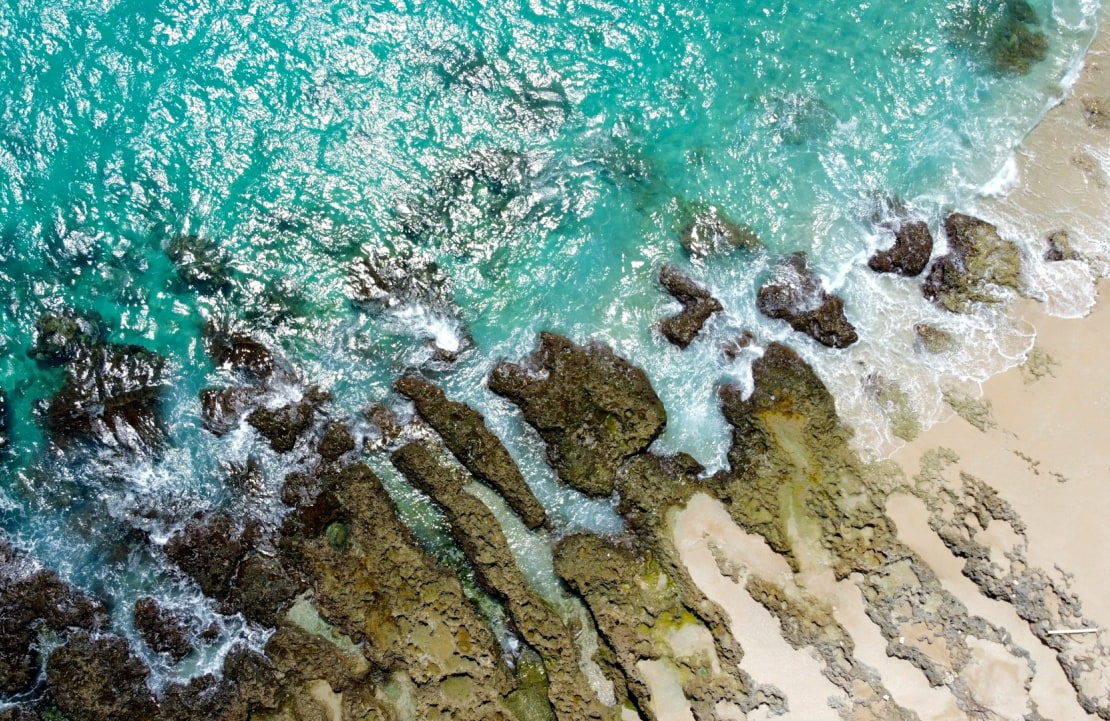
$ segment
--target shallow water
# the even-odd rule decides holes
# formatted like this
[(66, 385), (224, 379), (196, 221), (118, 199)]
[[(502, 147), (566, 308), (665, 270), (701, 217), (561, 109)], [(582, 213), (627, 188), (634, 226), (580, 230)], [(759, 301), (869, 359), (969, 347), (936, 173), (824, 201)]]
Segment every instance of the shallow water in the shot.
[[(488, 392), (483, 381), (496, 359), (522, 357), (544, 329), (607, 342), (647, 371), (669, 411), (662, 449), (689, 451), (710, 467), (723, 463), (726, 438), (714, 395), (722, 382), (747, 383), (753, 350), (730, 362), (720, 347), (747, 329), (762, 343), (788, 338), (831, 385), (863, 448), (879, 453), (893, 442), (888, 420), (864, 380), (877, 372), (902, 390), (926, 425), (942, 413), (938, 382), (981, 379), (1019, 360), (1032, 342), (1029, 332), (995, 312), (957, 318), (926, 303), (911, 281), (873, 275), (863, 263), (881, 241), (874, 218), (882, 198), (899, 197), (939, 231), (942, 215), (995, 184), (1014, 147), (1056, 98), (1093, 34), (1098, 5), (1088, 0), (1036, 0), (1032, 4), (1049, 53), (1026, 74), (1000, 71), (984, 40), (1004, 21), (996, 4), (971, 1), (670, 3), (618, 2), (439, 3), (407, 2), (53, 2), (10, 2), (0, 13), (0, 180), (0, 367), (12, 408), (11, 438), (0, 483), (3, 528), (21, 545), (80, 586), (113, 600), (120, 628), (129, 626), (129, 599), (151, 592), (171, 603), (194, 604), (198, 595), (128, 533), (138, 527), (159, 545), (192, 513), (220, 506), (273, 519), (280, 482), (293, 462), (272, 452), (247, 427), (218, 440), (200, 428), (198, 390), (228, 380), (206, 358), (200, 338), (206, 319), (232, 319), (276, 347), (303, 378), (333, 392), (338, 413), (358, 414), (375, 401), (395, 402), (389, 384), (407, 366), (424, 367), (454, 396), (479, 408), (510, 448), (561, 530), (620, 528), (610, 508), (561, 488), (543, 462), (542, 447), (509, 404)], [(48, 451), (32, 408), (61, 385), (62, 371), (40, 367), (27, 354), (38, 315), (67, 307), (101, 314), (112, 341), (137, 343), (168, 357), (173, 381), (164, 403), (172, 447), (161, 460), (96, 453), (76, 464)], [(829, 351), (756, 312), (754, 293), (780, 258), (803, 249), (829, 288), (842, 294), (863, 340), (847, 351)], [(654, 327), (675, 305), (655, 283), (662, 262), (676, 262), (726, 306), (688, 350), (667, 345)], [(385, 310), (350, 302), (351, 261), (371, 252), (437, 263), (442, 275), (416, 280), (406, 301)], [(692, 209), (711, 206), (757, 233), (766, 249), (692, 259), (679, 244), (678, 230)], [(208, 239), (230, 277), (224, 288), (199, 290), (181, 282), (165, 248), (182, 233)], [(968, 340), (958, 352), (924, 359), (913, 351), (913, 324), (936, 324)], [(433, 509), (394, 478), (391, 488), (430, 547), (442, 541)], [(226, 466), (250, 455), (261, 465), (263, 481), (248, 494), (225, 485)], [(433, 344), (460, 355), (448, 368), (434, 359)], [(254, 631), (226, 619), (225, 640)], [(193, 659), (166, 673), (190, 674), (206, 665)]]

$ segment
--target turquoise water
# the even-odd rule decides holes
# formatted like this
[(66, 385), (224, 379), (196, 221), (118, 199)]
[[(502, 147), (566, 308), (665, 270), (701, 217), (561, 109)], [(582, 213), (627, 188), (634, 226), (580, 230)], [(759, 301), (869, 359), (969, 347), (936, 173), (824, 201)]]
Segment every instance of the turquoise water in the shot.
[[(889, 368), (927, 417), (937, 372), (968, 378), (1027, 347), (1021, 333), (997, 333), (998, 318), (942, 319), (905, 283), (872, 280), (862, 265), (875, 246), (876, 196), (899, 196), (934, 224), (988, 183), (1054, 99), (1094, 33), (1095, 2), (1034, 0), (1023, 17), (1047, 39), (1047, 56), (1024, 73), (1002, 70), (988, 43), (1015, 8), (981, 1), (817, 2), (414, 2), (67, 2), (12, 0), (0, 12), (0, 349), (0, 374), (12, 405), (11, 438), (0, 481), (3, 529), (83, 588), (122, 601), (151, 591), (183, 606), (200, 603), (193, 588), (159, 567), (158, 554), (131, 540), (134, 527), (161, 543), (191, 513), (216, 507), (272, 516), (276, 489), (293, 463), (268, 451), (246, 428), (217, 440), (200, 428), (197, 390), (229, 380), (206, 359), (200, 337), (207, 318), (231, 318), (277, 348), (305, 379), (333, 392), (338, 412), (357, 414), (375, 401), (393, 402), (389, 383), (406, 366), (425, 367), (454, 395), (479, 407), (513, 451), (561, 529), (620, 527), (606, 503), (586, 502), (555, 483), (537, 443), (508, 405), (483, 388), (492, 362), (528, 353), (543, 328), (608, 342), (649, 371), (671, 418), (662, 448), (691, 451), (709, 465), (722, 461), (724, 434), (713, 396), (719, 382), (745, 382), (750, 355), (728, 362), (720, 345), (749, 328), (761, 342), (788, 338), (815, 364), (878, 443), (890, 437), (882, 416), (856, 396), (860, 362)], [(59, 388), (62, 371), (40, 367), (26, 355), (38, 315), (68, 307), (102, 315), (112, 341), (138, 343), (170, 358), (172, 381), (166, 404), (172, 446), (161, 460), (97, 453), (78, 462), (51, 453), (34, 418), (33, 404)], [(843, 290), (864, 341), (849, 354), (821, 349), (755, 312), (754, 291), (779, 257), (803, 249), (831, 288)], [(727, 309), (686, 352), (670, 347), (652, 328), (673, 306), (654, 281), (662, 262), (675, 262), (713, 289)], [(406, 301), (383, 311), (350, 302), (351, 262), (371, 251), (437, 264), (447, 280), (417, 287)], [(691, 209), (710, 205), (755, 231), (767, 250), (691, 260), (676, 233)], [(908, 328), (923, 318), (983, 340), (988, 351), (966, 354), (951, 368), (925, 368), (909, 358)], [(229, 286), (205, 292), (181, 283), (164, 247), (185, 232), (209, 240), (230, 274)], [(263, 467), (263, 489), (248, 497), (224, 485), (225, 466), (251, 454)], [(438, 520), (416, 495), (392, 485), (433, 546)], [(462, 353), (449, 368), (435, 360), (431, 342)], [(227, 638), (255, 631), (225, 619)], [(212, 658), (163, 671), (189, 675)], [(120, 602), (114, 614), (125, 629), (130, 605)]]

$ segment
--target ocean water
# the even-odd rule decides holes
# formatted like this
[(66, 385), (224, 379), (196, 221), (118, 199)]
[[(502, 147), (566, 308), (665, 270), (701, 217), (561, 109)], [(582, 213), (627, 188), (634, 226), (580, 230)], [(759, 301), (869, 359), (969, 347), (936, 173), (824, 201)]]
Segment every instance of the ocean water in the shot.
[[(556, 483), (537, 441), (510, 405), (484, 388), (494, 362), (530, 353), (541, 329), (607, 342), (647, 371), (669, 412), (661, 450), (690, 452), (711, 468), (723, 464), (726, 434), (715, 400), (720, 383), (750, 383), (750, 362), (767, 342), (786, 339), (819, 369), (866, 454), (881, 455), (898, 443), (874, 389), (877, 379), (904, 392), (907, 406), (926, 425), (942, 416), (941, 385), (976, 382), (1022, 359), (1032, 334), (997, 310), (956, 317), (923, 301), (914, 281), (871, 274), (864, 261), (884, 241), (875, 220), (886, 198), (898, 198), (939, 232), (943, 216), (1004, 183), (1015, 146), (1062, 94), (1096, 28), (1097, 0), (985, 0), (646, 2), (635, 0), (468, 2), (11, 0), (0, 12), (0, 377), (11, 404), (10, 440), (0, 468), (0, 523), (17, 544), (78, 585), (111, 602), (117, 626), (129, 633), (130, 600), (145, 593), (220, 621), (224, 640), (174, 668), (150, 657), (162, 679), (213, 669), (225, 644), (263, 632), (214, 613), (191, 584), (162, 566), (158, 548), (192, 513), (220, 508), (274, 519), (281, 480), (299, 461), (272, 453), (247, 426), (218, 439), (201, 429), (198, 390), (230, 380), (205, 357), (201, 336), (208, 320), (229, 320), (272, 345), (304, 380), (334, 393), (334, 413), (356, 418), (373, 403), (397, 404), (390, 382), (407, 367), (423, 368), (454, 396), (479, 408), (518, 460), (560, 530), (616, 531), (621, 523), (606, 502), (586, 500)], [(172, 383), (163, 404), (172, 443), (160, 458), (103, 452), (68, 458), (49, 449), (34, 408), (59, 388), (63, 373), (28, 358), (36, 317), (65, 308), (101, 315), (112, 341), (140, 344), (169, 358)], [(845, 305), (862, 341), (844, 352), (826, 349), (757, 312), (754, 293), (782, 258), (799, 249)], [(677, 306), (655, 282), (666, 261), (708, 286), (726, 307), (685, 352), (668, 345), (656, 327)], [(764, 250), (692, 257), (680, 246), (678, 230), (693, 210), (710, 207), (752, 229)], [(368, 255), (393, 258), (411, 270), (409, 293), (387, 308), (351, 302), (351, 264)], [(204, 290), (182, 283), (165, 249), (185, 233), (202, 237), (230, 275), (227, 287)], [(420, 537), (449, 557), (441, 520), (425, 499), (379, 468)], [(1016, 24), (1044, 36), (1046, 55), (1021, 73), (1001, 66), (991, 44)], [(914, 350), (913, 325), (934, 323), (966, 341), (957, 352), (925, 357)], [(227, 467), (250, 457), (262, 467), (261, 486), (248, 495), (226, 484)], [(517, 530), (517, 549), (542, 567), (543, 540)], [(758, 344), (730, 361), (721, 348), (747, 330)], [(436, 348), (458, 354), (450, 364), (437, 359)], [(1013, 238), (1032, 249), (1037, 238)]]

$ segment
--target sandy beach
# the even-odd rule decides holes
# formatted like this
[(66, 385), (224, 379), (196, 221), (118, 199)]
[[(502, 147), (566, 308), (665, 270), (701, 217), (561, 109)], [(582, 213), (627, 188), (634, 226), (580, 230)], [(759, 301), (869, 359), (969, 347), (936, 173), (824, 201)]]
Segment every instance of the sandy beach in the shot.
[[(882, 718), (860, 702), (876, 689), (923, 720), (969, 719), (968, 698), (980, 719), (1100, 718), (1077, 697), (1076, 687), (1100, 697), (1110, 686), (1104, 630), (1110, 621), (1110, 583), (1107, 579), (1110, 460), (1110, 389), (1105, 369), (1110, 366), (1110, 282), (1097, 279), (1107, 274), (1106, 238), (1110, 199), (1110, 32), (1100, 31), (1070, 92), (1025, 139), (1016, 156), (1017, 182), (1000, 195), (981, 199), (973, 210), (1034, 254), (1049, 249), (1048, 236), (1063, 231), (1065, 261), (1046, 263), (1032, 271), (1044, 292), (1014, 303), (1013, 312), (1036, 330), (1036, 342), (1024, 363), (977, 386), (959, 389), (965, 400), (948, 420), (932, 427), (881, 464), (886, 516), (895, 523), (898, 540), (916, 554), (969, 615), (1005, 632), (999, 641), (968, 639), (963, 649), (952, 648), (942, 629), (921, 624), (897, 639), (960, 678), (930, 683), (917, 665), (890, 655), (892, 638), (884, 637), (860, 594), (867, 584), (857, 577), (836, 580), (817, 554), (794, 570), (759, 537), (742, 531), (721, 503), (705, 495), (695, 496), (670, 526), (675, 544), (697, 585), (728, 612), (734, 634), (747, 651), (742, 666), (758, 682), (776, 685), (788, 699), (787, 719)], [(841, 643), (862, 666), (877, 672), (882, 683), (839, 688), (828, 681), (835, 676), (814, 646), (784, 641), (785, 625), (748, 593), (752, 577), (777, 584), (790, 599), (826, 604), (850, 641)], [(1041, 617), (1006, 594), (1029, 588), (1052, 589), (1033, 604), (1055, 609), (1062, 597), (1081, 604), (1063, 625), (1054, 610)], [(953, 551), (969, 548), (984, 550), (979, 567)], [(1074, 684), (1063, 667), (1076, 660), (1086, 671)]]

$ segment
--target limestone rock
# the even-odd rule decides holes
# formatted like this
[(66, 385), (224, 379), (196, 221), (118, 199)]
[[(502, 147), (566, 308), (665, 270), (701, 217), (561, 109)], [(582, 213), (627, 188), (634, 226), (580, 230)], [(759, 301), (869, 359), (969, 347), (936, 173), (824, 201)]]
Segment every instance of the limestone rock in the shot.
[(534, 495), (509, 452), (497, 437), (487, 428), (482, 414), (465, 404), (449, 400), (442, 390), (427, 380), (410, 374), (396, 381), (395, 388), (413, 400), (421, 416), (435, 429), (454, 456), (476, 477), (500, 493), (529, 528), (537, 528), (546, 521), (546, 512)]
[(804, 333), (825, 346), (841, 349), (853, 344), (859, 339), (854, 327), (845, 316), (843, 301), (837, 296), (828, 294), (822, 287), (820, 279), (808, 268), (805, 253), (796, 253), (778, 269), (770, 281), (760, 288), (757, 295), (757, 304), (761, 312), (769, 318), (786, 320), (794, 330)]
[(998, 303), (1004, 299), (1002, 288), (1020, 289), (1021, 261), (1020, 251), (1014, 244), (1001, 238), (995, 226), (978, 218), (962, 214), (951, 214), (945, 221), (945, 229), (949, 244), (949, 253), (935, 261), (926, 278), (923, 287), (925, 297), (954, 312), (970, 312), (977, 303)]
[(920, 274), (928, 264), (933, 248), (933, 238), (926, 223), (919, 220), (902, 222), (894, 230), (895, 242), (889, 249), (878, 251), (873, 255), (868, 264), (873, 271), (885, 273), (893, 273), (904, 276), (915, 276)]
[(488, 384), (492, 391), (513, 401), (546, 442), (549, 461), (562, 479), (572, 486), (590, 495), (601, 496), (612, 493), (616, 471), (625, 458), (645, 450), (663, 430), (666, 420), (664, 408), (644, 372), (602, 345), (579, 346), (564, 337), (549, 333), (542, 333), (539, 348), (530, 358), (519, 364), (502, 362), (492, 371)]
[(695, 283), (670, 264), (662, 266), (659, 276), (659, 282), (672, 296), (682, 304), (683, 310), (677, 314), (664, 319), (660, 325), (661, 332), (672, 343), (684, 349), (692, 342), (710, 316), (723, 309), (721, 303), (710, 295), (709, 291)]
[(94, 637), (82, 631), (72, 636), (67, 644), (54, 650), (47, 661), (47, 685), (59, 709), (68, 721), (114, 721), (125, 718), (141, 721), (153, 721), (156, 716), (156, 704), (146, 682), (150, 672), (142, 661), (132, 653), (126, 640), (116, 636)]
[(146, 596), (135, 602), (133, 613), (134, 625), (148, 646), (154, 651), (165, 654), (175, 662), (182, 659), (193, 651), (188, 624), (180, 614), (162, 607), (153, 598)]

